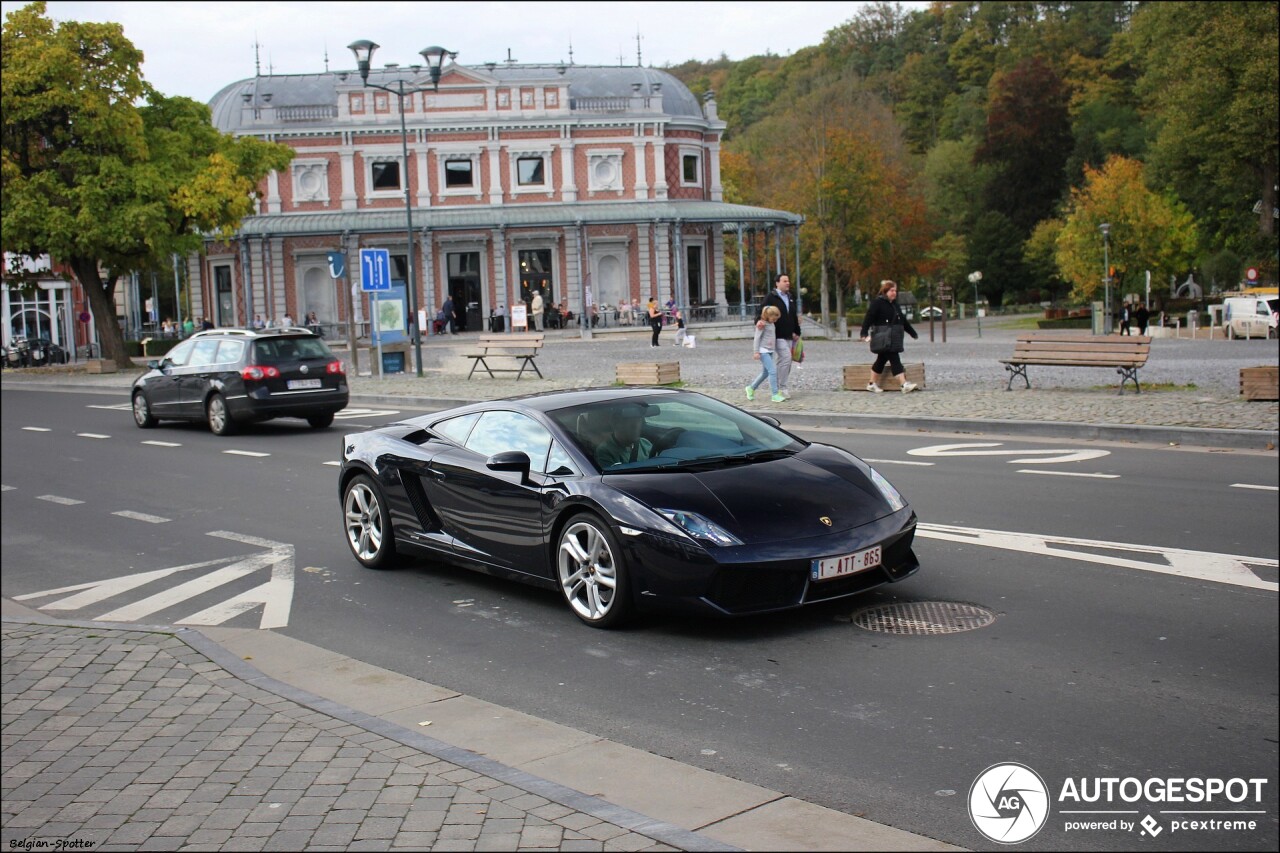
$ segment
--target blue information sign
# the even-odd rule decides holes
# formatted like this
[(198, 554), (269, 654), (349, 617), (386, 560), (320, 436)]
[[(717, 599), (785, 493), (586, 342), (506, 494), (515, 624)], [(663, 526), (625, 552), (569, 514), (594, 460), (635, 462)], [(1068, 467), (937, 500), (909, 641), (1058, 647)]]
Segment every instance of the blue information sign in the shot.
[(391, 274), (389, 250), (385, 249), (372, 249), (362, 248), (360, 252), (361, 270), (361, 288), (363, 292), (380, 291), (389, 291), (391, 287)]
[(346, 262), (345, 255), (341, 252), (329, 252), (327, 256), (328, 262), (329, 273), (332, 278), (337, 279), (344, 278), (346, 274)]

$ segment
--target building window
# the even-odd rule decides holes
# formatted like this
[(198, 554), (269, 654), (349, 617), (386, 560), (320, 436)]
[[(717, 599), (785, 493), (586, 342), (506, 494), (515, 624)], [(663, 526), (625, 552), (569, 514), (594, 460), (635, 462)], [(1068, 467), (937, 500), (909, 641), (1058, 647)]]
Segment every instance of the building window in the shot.
[(470, 188), (474, 186), (473, 165), (470, 160), (452, 160), (445, 161), (445, 188)]
[(552, 251), (548, 249), (535, 249), (533, 250), (520, 250), (518, 254), (521, 298), (527, 306), (531, 305), (534, 291), (541, 290), (544, 301), (544, 310), (554, 301), (555, 291), (552, 264)]
[(702, 182), (700, 165), (701, 159), (698, 153), (683, 151), (681, 155), (681, 184), (685, 186), (700, 186)]
[(396, 161), (373, 161), (370, 166), (372, 191), (396, 191), (402, 188), (400, 173), (400, 164)]
[(542, 157), (519, 157), (517, 161), (518, 183), (522, 186), (541, 186), (545, 184), (544, 161)]

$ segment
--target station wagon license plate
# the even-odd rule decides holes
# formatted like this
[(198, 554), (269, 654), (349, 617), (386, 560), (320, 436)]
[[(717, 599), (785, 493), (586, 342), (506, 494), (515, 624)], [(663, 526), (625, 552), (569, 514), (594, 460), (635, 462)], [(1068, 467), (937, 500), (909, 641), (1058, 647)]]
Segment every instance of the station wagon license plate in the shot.
[(315, 378), (307, 379), (287, 380), (287, 388), (290, 390), (316, 389), (322, 387), (321, 379)]
[(882, 546), (876, 546), (862, 551), (830, 558), (811, 560), (811, 581), (821, 581), (856, 573), (879, 566), (882, 561)]

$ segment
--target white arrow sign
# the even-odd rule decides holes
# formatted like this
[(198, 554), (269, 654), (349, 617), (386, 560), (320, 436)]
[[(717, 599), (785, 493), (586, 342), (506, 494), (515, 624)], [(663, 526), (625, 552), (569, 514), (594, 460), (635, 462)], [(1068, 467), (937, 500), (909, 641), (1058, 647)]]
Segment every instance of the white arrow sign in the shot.
[(272, 576), (263, 584), (184, 618), (174, 620), (174, 624), (217, 625), (257, 607), (263, 607), (260, 629), (281, 628), (288, 624), (293, 590), (294, 546), (225, 531), (213, 531), (209, 535), (269, 549), (264, 553), (216, 559), (16, 596), (19, 601), (62, 595), (67, 596), (41, 606), (41, 610), (78, 610), (178, 573), (221, 565), (223, 568), (154, 594), (142, 600), (121, 606), (97, 617), (96, 621), (137, 621), (269, 566)]
[(1095, 449), (1086, 449), (998, 450), (980, 449), (1001, 447), (1001, 443), (963, 443), (957, 444), (937, 445), (909, 450), (907, 455), (931, 457), (968, 456), (1015, 456), (1020, 458), (1009, 459), (1009, 463), (1030, 464), (1045, 464), (1082, 461), (1104, 457), (1110, 455), (1110, 451)]

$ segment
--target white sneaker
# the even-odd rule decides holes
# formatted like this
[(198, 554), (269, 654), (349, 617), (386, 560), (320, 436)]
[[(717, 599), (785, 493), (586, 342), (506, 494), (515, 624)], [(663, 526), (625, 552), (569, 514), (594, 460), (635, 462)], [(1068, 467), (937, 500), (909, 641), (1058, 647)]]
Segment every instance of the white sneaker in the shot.
[(904, 394), (908, 393), (917, 389), (917, 384), (910, 382), (904, 382), (901, 389), (902, 393)]
[(875, 393), (882, 393), (884, 389), (879, 386), (873, 382), (869, 382), (867, 385), (867, 391)]
[(779, 393), (783, 398), (785, 400), (790, 400), (791, 396), (789, 392), (785, 389), (780, 389)]

